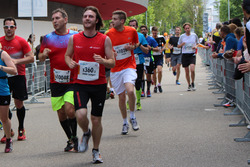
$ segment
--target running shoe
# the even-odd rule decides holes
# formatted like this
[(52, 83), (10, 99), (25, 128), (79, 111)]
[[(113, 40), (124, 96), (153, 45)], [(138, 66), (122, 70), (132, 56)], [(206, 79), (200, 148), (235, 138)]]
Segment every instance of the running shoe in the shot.
[(191, 85), (189, 85), (187, 91), (191, 91)]
[(113, 91), (110, 91), (110, 98), (113, 99), (115, 98), (115, 95)]
[(157, 93), (157, 87), (155, 85), (154, 89), (154, 93)]
[(10, 153), (13, 149), (13, 143), (11, 138), (9, 141), (7, 139), (6, 142), (5, 153)]
[(92, 150), (93, 161), (91, 162), (94, 164), (103, 163), (103, 161), (101, 157), (100, 152), (96, 150)]
[(193, 83), (191, 83), (191, 88), (194, 92), (196, 89), (195, 84)]
[(230, 107), (234, 107), (234, 104), (230, 101), (228, 102), (224, 104), (223, 103), (223, 107), (227, 108)]
[(173, 74), (175, 77), (177, 73), (175, 72), (177, 71), (173, 71)]
[(139, 130), (139, 126), (138, 126), (136, 118), (132, 119), (130, 119), (130, 122), (134, 131), (135, 131)]
[[(6, 141), (6, 136), (5, 133), (1, 140), (1, 143), (5, 143)], [(11, 130), (11, 137), (15, 136), (14, 135), (14, 132), (12, 128)]]
[(142, 108), (141, 103), (136, 103), (137, 109), (137, 110), (141, 110)]
[(127, 134), (129, 129), (129, 125), (127, 124), (123, 124), (122, 133), (120, 134), (125, 135)]
[(151, 97), (151, 93), (150, 90), (147, 90), (147, 97)]
[(163, 91), (161, 86), (159, 84), (158, 88), (160, 93), (164, 92)]
[(83, 134), (82, 138), (78, 145), (78, 152), (86, 152), (88, 148), (88, 142), (91, 136), (91, 131), (89, 128), (89, 132), (87, 134)]
[(145, 97), (145, 95), (144, 91), (142, 91), (141, 96), (141, 97)]
[(19, 130), (18, 134), (18, 138), (17, 138), (19, 141), (27, 139), (26, 138), (26, 136), (25, 129), (20, 129), (22, 130)]
[(78, 152), (78, 140), (77, 136), (73, 137), (72, 136), (72, 140), (74, 147), (74, 152)]
[(67, 145), (64, 149), (65, 152), (70, 152), (74, 150), (74, 144), (72, 140), (70, 138), (67, 142)]
[(177, 79), (176, 81), (176, 85), (181, 85), (181, 84)]
[(3, 130), (3, 126), (1, 120), (0, 123), (0, 130)]

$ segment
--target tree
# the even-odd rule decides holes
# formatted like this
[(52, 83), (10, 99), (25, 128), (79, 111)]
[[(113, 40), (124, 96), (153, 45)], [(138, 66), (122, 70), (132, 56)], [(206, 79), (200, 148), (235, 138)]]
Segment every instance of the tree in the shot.
[[(243, 14), (241, 5), (243, 1), (244, 0), (231, 0), (229, 1), (230, 7), (230, 19), (232, 18), (236, 18), (236, 17), (241, 19), (242, 17), (243, 19)], [(228, 0), (220, 0), (218, 5), (215, 5), (215, 8), (219, 9), (219, 11), (220, 21), (223, 22), (228, 21)]]

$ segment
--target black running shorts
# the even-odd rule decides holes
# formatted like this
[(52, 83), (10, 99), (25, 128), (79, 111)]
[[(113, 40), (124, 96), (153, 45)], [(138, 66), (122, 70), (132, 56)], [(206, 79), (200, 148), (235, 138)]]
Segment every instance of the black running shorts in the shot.
[(90, 98), (91, 102), (91, 115), (99, 117), (103, 116), (102, 115), (104, 106), (106, 98), (106, 96), (107, 84), (97, 85), (90, 85), (74, 84), (74, 98), (75, 110), (77, 110), (83, 108), (87, 108), (87, 104)]

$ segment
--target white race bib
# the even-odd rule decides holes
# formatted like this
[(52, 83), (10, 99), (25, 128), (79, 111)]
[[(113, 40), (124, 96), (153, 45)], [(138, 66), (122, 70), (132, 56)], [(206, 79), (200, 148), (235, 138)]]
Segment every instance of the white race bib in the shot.
[(62, 83), (66, 83), (70, 82), (70, 77), (71, 71), (67, 70), (60, 70), (54, 69), (53, 73), (54, 71), (54, 78), (55, 82)]
[(153, 55), (156, 56), (158, 56), (162, 54), (162, 52), (160, 52), (162, 48), (161, 46), (158, 46), (159, 51), (157, 52), (153, 51)]
[(173, 54), (181, 54), (181, 48), (175, 47), (173, 47)]
[(140, 64), (140, 62), (138, 54), (134, 54), (135, 59), (136, 61), (136, 65)]
[(114, 49), (117, 53), (116, 61), (117, 60), (121, 60), (127, 58), (131, 56), (131, 51), (130, 51), (126, 49), (125, 48), (126, 45), (128, 45), (128, 43), (126, 44), (115, 46), (114, 45)]
[(150, 57), (144, 57), (145, 62), (144, 65), (146, 66), (150, 66)]
[(99, 63), (95, 62), (91, 62), (83, 61), (80, 60), (79, 62), (80, 68), (77, 79), (87, 81), (93, 81), (99, 79)]
[(196, 51), (192, 48), (196, 45), (193, 43), (185, 43), (185, 45), (183, 47), (183, 53), (193, 53)]

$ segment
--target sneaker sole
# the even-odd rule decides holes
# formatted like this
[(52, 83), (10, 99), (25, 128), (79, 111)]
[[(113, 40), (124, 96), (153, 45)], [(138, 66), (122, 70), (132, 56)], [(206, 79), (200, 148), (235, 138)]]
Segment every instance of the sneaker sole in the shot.
[(93, 164), (99, 164), (104, 162), (101, 160), (95, 160), (97, 161), (92, 161)]

